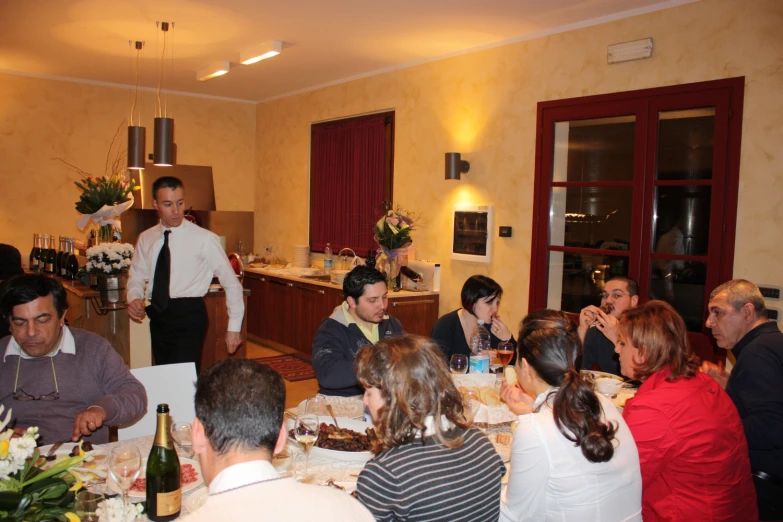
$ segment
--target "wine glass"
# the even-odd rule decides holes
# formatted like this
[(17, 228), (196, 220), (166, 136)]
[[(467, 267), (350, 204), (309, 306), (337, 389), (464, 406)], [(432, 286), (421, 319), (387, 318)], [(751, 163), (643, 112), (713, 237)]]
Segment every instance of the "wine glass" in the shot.
[(468, 356), (463, 354), (455, 354), (451, 356), (450, 363), (451, 374), (463, 374), (467, 373), (468, 369)]
[(315, 395), (315, 396), (308, 399), (305, 404), (305, 411), (302, 413), (308, 414), (312, 414), (318, 416), (325, 416), (329, 415), (326, 405), (328, 404), (326, 397), (320, 394)]
[(305, 413), (297, 418), (294, 434), (297, 442), (305, 454), (305, 462), (304, 473), (301, 481), (305, 482), (308, 478), (308, 464), (309, 452), (311, 448), (317, 440), (320, 426), (318, 416), (310, 413)]
[(499, 343), (497, 347), (496, 355), (503, 367), (503, 372), (505, 375), (505, 370), (510, 362), (514, 355), (514, 347), (510, 340)]
[(128, 493), (133, 483), (139, 475), (141, 467), (141, 455), (139, 449), (134, 446), (125, 445), (113, 448), (110, 455), (108, 469), (111, 476), (121, 491), (123, 500), (123, 509), (127, 511), (128, 503)]
[(464, 417), (469, 423), (473, 423), (476, 415), (480, 409), (481, 403), (480, 399), (477, 393), (471, 390), (463, 392)]
[(82, 522), (98, 522), (99, 518), (97, 511), (99, 504), (104, 501), (104, 495), (85, 490), (82, 490), (76, 494), (74, 504), (74, 511)]
[(185, 458), (192, 458), (193, 454), (192, 445), (192, 426), (188, 423), (173, 423), (171, 426), (171, 435), (179, 451), (178, 453)]

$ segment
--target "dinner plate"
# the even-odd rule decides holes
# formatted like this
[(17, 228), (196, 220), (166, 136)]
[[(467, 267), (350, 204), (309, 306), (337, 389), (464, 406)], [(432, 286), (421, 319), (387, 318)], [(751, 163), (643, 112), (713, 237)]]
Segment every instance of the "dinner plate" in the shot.
[[(197, 488), (203, 484), (204, 482), (199, 463), (195, 460), (184, 458), (179, 458), (180, 465), (189, 464), (193, 466), (197, 473), (197, 480), (182, 487), (182, 493), (184, 494)], [(118, 493), (122, 493), (110, 473), (106, 484), (114, 491)], [(132, 489), (129, 493), (129, 497), (136, 498), (146, 498), (146, 491), (134, 491)], [(138, 478), (146, 478), (146, 471), (147, 457), (142, 460), (141, 470)]]
[[(352, 397), (324, 396), (327, 403), (331, 405), (338, 420), (340, 423), (342, 418), (350, 419), (363, 416), (364, 412), (364, 406), (361, 397)], [(304, 414), (307, 398), (299, 403), (295, 410), (296, 414)], [(323, 411), (319, 416), (329, 417), (328, 411)]]
[[(373, 454), (369, 451), (353, 452), (326, 449), (313, 446), (310, 451), (310, 457), (314, 458), (319, 457), (348, 462), (365, 462), (371, 459)], [(340, 419), (339, 422), (340, 427), (352, 430), (363, 434), (367, 428), (372, 427), (371, 423), (356, 420), (346, 419)], [(288, 431), (294, 428), (295, 420), (288, 418), (286, 421), (286, 430)], [(301, 450), (295, 439), (288, 437), (289, 444)], [(330, 425), (334, 425), (333, 421), (321, 417), (321, 422)]]
[(622, 382), (626, 380), (622, 377), (609, 373), (600, 371), (588, 370), (582, 370), (582, 373), (591, 375), (594, 380), (600, 378), (607, 378), (617, 380)]
[[(95, 477), (101, 479), (105, 479), (107, 475), (108, 452), (96, 444), (91, 451), (87, 452), (85, 459), (74, 470), (83, 474), (90, 473)], [(68, 457), (73, 449), (79, 443), (65, 443), (59, 448), (54, 453), (58, 460)], [(53, 445), (46, 445), (38, 448), (40, 455), (46, 456)], [(55, 461), (50, 461), (43, 467), (49, 467), (57, 462)]]

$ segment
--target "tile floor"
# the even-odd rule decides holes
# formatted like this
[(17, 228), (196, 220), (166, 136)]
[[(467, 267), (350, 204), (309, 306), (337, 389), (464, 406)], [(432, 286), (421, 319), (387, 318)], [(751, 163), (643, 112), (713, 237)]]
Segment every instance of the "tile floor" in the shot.
[[(316, 394), (318, 390), (317, 379), (311, 379), (302, 381), (294, 382), (285, 381), (286, 389), (286, 408), (296, 407), (302, 401)], [(269, 347), (247, 340), (247, 358), (253, 358), (274, 357), (283, 353)]]

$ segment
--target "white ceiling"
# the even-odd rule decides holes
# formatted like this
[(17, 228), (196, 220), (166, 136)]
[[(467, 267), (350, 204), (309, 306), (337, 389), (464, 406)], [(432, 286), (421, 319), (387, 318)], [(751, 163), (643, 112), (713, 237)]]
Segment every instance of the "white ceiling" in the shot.
[[(156, 27), (156, 21), (175, 21), (169, 40), (174, 56), (164, 79), (164, 89), (252, 101), (262, 101), (350, 79), (420, 63), (474, 49), (686, 3), (694, 0), (467, 0), (201, 0), (0, 0), (0, 71), (133, 85), (133, 59), (128, 40), (146, 40), (141, 76), (142, 87), (157, 86), (163, 34)], [(239, 51), (269, 40), (283, 40), (284, 48), (282, 55), (247, 66), (238, 64)], [(203, 82), (195, 80), (195, 71), (216, 61), (231, 61), (230, 74)]]

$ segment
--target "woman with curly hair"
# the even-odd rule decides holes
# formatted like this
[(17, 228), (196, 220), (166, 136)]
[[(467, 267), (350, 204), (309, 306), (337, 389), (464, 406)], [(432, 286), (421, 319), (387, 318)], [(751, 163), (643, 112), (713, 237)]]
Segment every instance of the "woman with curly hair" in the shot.
[(734, 403), (713, 378), (699, 371), (699, 362), (688, 343), (686, 326), (681, 316), (666, 302), (653, 300), (635, 309), (625, 310), (620, 319), (616, 351), (620, 356), (621, 371), (626, 377), (643, 381), (637, 394), (626, 403), (624, 417), (636, 441), (639, 453), (643, 483), (642, 502), (644, 521), (749, 521), (758, 519), (755, 488), (752, 479), (748, 450), (742, 423)]
[(595, 393), (580, 374), (581, 345), (576, 326), (562, 311), (540, 310), (531, 312), (522, 322), (515, 369), (521, 389), (504, 385), (501, 394), (517, 414), (527, 406), (526, 413), (519, 416), (513, 442), (509, 481), (501, 497), (501, 522), (570, 520), (604, 522), (623, 521), (641, 521), (641, 496), (642, 484), (637, 450), (632, 435), (617, 409), (608, 399)]
[(456, 388), (437, 344), (423, 337), (409, 335), (401, 338), (384, 339), (359, 351), (356, 360), (357, 378), (365, 389), (364, 402), (372, 415), (378, 441), (373, 450), (374, 458), (367, 463), (359, 477), (357, 485), (357, 497), (379, 521), (420, 521), (477, 522), (498, 520), (500, 486), (505, 467), (489, 439), (465, 420), (461, 393)]

